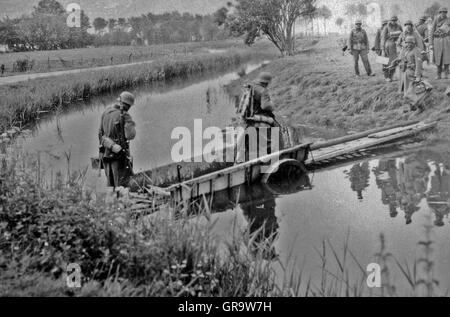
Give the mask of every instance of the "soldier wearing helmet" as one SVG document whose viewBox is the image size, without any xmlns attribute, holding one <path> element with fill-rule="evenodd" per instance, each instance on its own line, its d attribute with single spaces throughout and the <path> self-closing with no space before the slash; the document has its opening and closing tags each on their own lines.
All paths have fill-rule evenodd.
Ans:
<svg viewBox="0 0 450 317">
<path fill-rule="evenodd" d="M 425 43 L 427 43 L 429 34 L 428 33 L 428 25 L 427 20 L 428 22 L 428 17 L 426 16 L 422 16 L 419 21 L 415 26 L 417 31 L 424 40 Z"/>
<path fill-rule="evenodd" d="M 425 50 L 423 38 L 420 35 L 418 31 L 414 28 L 413 23 L 410 19 L 404 23 L 404 29 L 397 43 L 397 45 L 403 48 L 405 41 L 407 37 L 411 36 L 415 38 L 415 42 L 417 46 L 422 52 Z"/>
<path fill-rule="evenodd" d="M 354 58 L 354 67 L 356 76 L 360 76 L 359 65 L 359 59 L 361 56 L 367 75 L 369 76 L 373 76 L 370 64 L 368 57 L 369 46 L 369 42 L 368 37 L 366 31 L 362 27 L 362 21 L 358 19 L 355 23 L 355 27 L 350 34 L 348 46 Z"/>
<path fill-rule="evenodd" d="M 384 28 L 386 27 L 389 22 L 388 20 L 383 20 L 382 23 L 381 28 L 378 29 L 376 34 L 374 46 L 372 49 L 375 53 L 380 56 L 382 55 L 381 46 L 381 35 Z"/>
<path fill-rule="evenodd" d="M 445 79 L 448 79 L 450 75 L 450 19 L 447 15 L 448 9 L 443 7 L 439 9 L 439 15 L 435 19 L 431 28 L 430 41 L 430 49 L 432 49 L 434 53 L 434 62 L 437 66 L 437 80 L 442 79 L 442 73 L 445 72 Z"/>
<path fill-rule="evenodd" d="M 394 63 L 398 64 L 401 72 L 401 76 L 400 87 L 399 92 L 403 93 L 406 98 L 408 95 L 408 91 L 414 82 L 419 82 L 422 80 L 423 66 L 422 54 L 421 50 L 417 48 L 416 44 L 416 40 L 414 36 L 408 36 L 405 40 L 405 44 L 398 58 Z"/>
<path fill-rule="evenodd" d="M 272 74 L 267 72 L 262 72 L 252 84 L 246 86 L 250 87 L 244 92 L 244 96 L 249 93 L 248 104 L 243 106 L 241 110 L 246 130 L 255 128 L 259 138 L 263 136 L 264 129 L 268 132 L 274 130 L 270 128 L 279 127 L 280 126 L 275 119 L 273 103 L 272 103 L 268 88 L 273 78 Z M 236 164 L 242 163 L 250 159 L 254 159 L 262 155 L 265 155 L 269 153 L 260 153 L 265 150 L 267 151 L 271 145 L 269 136 L 267 134 L 267 140 L 264 144 L 268 145 L 266 149 L 258 149 L 257 152 L 250 152 L 250 149 L 254 150 L 256 148 L 255 144 L 262 144 L 261 139 L 257 140 L 251 140 L 244 135 L 238 142 L 237 151 Z M 250 132 L 249 137 L 254 136 Z"/>
<path fill-rule="evenodd" d="M 389 57 L 390 64 L 392 64 L 394 60 L 396 60 L 398 56 L 397 47 L 397 42 L 401 35 L 403 31 L 402 27 L 398 23 L 398 16 L 393 16 L 387 26 L 383 30 L 381 38 L 381 48 L 383 52 L 385 57 Z M 385 75 L 386 81 L 391 82 L 395 73 L 395 68 L 390 68 L 385 71 Z"/>
<path fill-rule="evenodd" d="M 106 174 L 108 186 L 114 188 L 121 187 L 128 187 L 129 178 L 132 176 L 132 168 L 131 164 L 129 142 L 135 138 L 136 134 L 135 124 L 128 112 L 135 102 L 135 96 L 129 92 L 122 92 L 117 100 L 119 102 L 113 106 L 106 109 L 102 116 L 99 132 L 100 149 L 100 156 Z"/>
</svg>

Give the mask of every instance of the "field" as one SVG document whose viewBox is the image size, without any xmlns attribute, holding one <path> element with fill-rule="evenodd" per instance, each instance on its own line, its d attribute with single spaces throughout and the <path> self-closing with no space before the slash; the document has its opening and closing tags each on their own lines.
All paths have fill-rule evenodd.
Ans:
<svg viewBox="0 0 450 317">
<path fill-rule="evenodd" d="M 20 72 L 13 72 L 13 66 L 16 61 L 23 60 L 27 60 L 29 65 L 34 65 L 25 73 L 48 72 L 84 68 L 123 64 L 152 60 L 158 58 L 192 54 L 201 52 L 205 53 L 209 50 L 219 50 L 233 48 L 245 48 L 241 40 L 227 40 L 229 41 L 205 42 L 197 42 L 173 44 L 145 46 L 119 46 L 62 50 L 48 51 L 22 52 L 4 54 L 0 54 L 0 65 L 4 64 L 6 68 L 5 76 L 21 74 Z"/>
<path fill-rule="evenodd" d="M 361 78 L 357 78 L 354 74 L 353 65 L 353 57 L 347 54 L 343 57 L 338 38 L 320 38 L 309 43 L 304 43 L 303 50 L 295 56 L 277 60 L 267 66 L 267 70 L 276 75 L 270 89 L 276 109 L 277 115 L 283 119 L 285 123 L 291 125 L 304 124 L 348 131 L 362 131 L 372 127 L 383 126 L 411 120 L 441 120 L 438 137 L 445 138 L 450 137 L 450 99 L 443 93 L 450 84 L 450 80 L 435 81 L 435 66 L 426 66 L 425 75 L 434 87 L 432 94 L 425 101 L 424 105 L 426 110 L 420 114 L 403 111 L 407 108 L 407 103 L 398 91 L 399 81 L 391 83 L 385 83 L 380 64 L 375 64 L 375 53 L 370 53 L 371 65 L 377 77 L 367 77 L 360 61 Z M 240 91 L 241 82 L 237 82 L 230 86 L 231 94 L 238 95 Z M 252 74 L 246 80 L 250 80 L 258 74 Z"/>
</svg>

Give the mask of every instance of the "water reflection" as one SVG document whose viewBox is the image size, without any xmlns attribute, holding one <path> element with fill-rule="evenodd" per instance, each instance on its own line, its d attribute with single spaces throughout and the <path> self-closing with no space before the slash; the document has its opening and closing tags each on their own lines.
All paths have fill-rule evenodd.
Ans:
<svg viewBox="0 0 450 317">
<path fill-rule="evenodd" d="M 435 225 L 440 227 L 444 226 L 444 219 L 450 215 L 450 174 L 449 163 L 444 163 L 446 158 L 450 161 L 450 157 L 443 156 L 438 153 L 431 151 L 419 151 L 405 157 L 380 159 L 372 170 L 377 187 L 381 192 L 381 201 L 384 206 L 387 206 L 389 216 L 396 219 L 401 211 L 404 214 L 406 225 L 411 225 L 414 220 L 414 216 L 423 208 L 422 203 L 425 199 L 430 210 L 435 214 L 436 218 Z M 349 171 L 345 171 L 346 178 L 349 180 L 352 191 L 356 192 L 358 200 L 364 200 L 364 192 L 370 187 L 370 161 L 354 164 Z"/>
<path fill-rule="evenodd" d="M 434 163 L 435 170 L 434 174 L 431 178 L 431 188 L 427 196 L 427 203 L 431 210 L 435 214 L 436 218 L 434 223 L 436 227 L 441 227 L 445 225 L 444 218 L 448 218 L 450 213 L 450 165 Z"/>
<path fill-rule="evenodd" d="M 251 186 L 245 185 L 216 193 L 210 202 L 212 210 L 216 213 L 220 213 L 232 210 L 241 209 L 248 224 L 248 231 L 252 239 L 251 247 L 254 254 L 258 252 L 266 259 L 273 260 L 278 256 L 273 243 L 277 240 L 279 232 L 279 220 L 277 216 L 277 199 L 281 198 L 285 195 L 289 195 L 312 189 L 310 177 L 306 173 L 302 175 L 284 180 L 283 182 L 270 184 L 262 184 Z"/>
<path fill-rule="evenodd" d="M 357 197 L 359 200 L 363 200 L 363 191 L 369 187 L 370 174 L 369 165 L 368 161 L 363 163 L 354 165 L 347 174 L 347 176 L 351 183 L 351 189 L 357 193 Z"/>
</svg>

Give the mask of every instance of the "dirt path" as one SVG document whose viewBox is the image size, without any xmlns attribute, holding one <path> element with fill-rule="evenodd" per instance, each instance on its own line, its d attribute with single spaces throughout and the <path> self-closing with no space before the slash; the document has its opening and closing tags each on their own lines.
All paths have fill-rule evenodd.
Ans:
<svg viewBox="0 0 450 317">
<path fill-rule="evenodd" d="M 116 65 L 105 66 L 89 68 L 85 68 L 72 70 L 59 71 L 43 73 L 37 73 L 21 75 L 12 76 L 4 77 L 0 77 L 0 85 L 4 85 L 13 84 L 30 80 L 65 75 L 76 74 L 88 72 L 105 70 L 112 69 L 117 69 L 131 66 L 140 65 L 150 64 L 154 62 L 153 60 L 149 61 L 132 63 Z"/>
</svg>

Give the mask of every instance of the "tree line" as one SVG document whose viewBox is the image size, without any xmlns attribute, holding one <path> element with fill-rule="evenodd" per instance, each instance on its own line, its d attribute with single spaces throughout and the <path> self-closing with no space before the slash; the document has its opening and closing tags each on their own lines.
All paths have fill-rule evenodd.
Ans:
<svg viewBox="0 0 450 317">
<path fill-rule="evenodd" d="M 72 28 L 68 27 L 67 22 L 68 13 L 60 3 L 54 0 L 41 0 L 31 14 L 12 19 L 6 18 L 0 21 L 0 44 L 6 44 L 17 50 L 45 50 L 65 48 L 72 48 L 83 47 L 92 43 L 93 38 L 87 31 L 90 27 L 89 19 L 82 10 L 81 13 L 81 28 Z"/>
<path fill-rule="evenodd" d="M 99 46 L 106 45 L 144 45 L 198 41 L 208 41 L 222 39 L 229 36 L 229 32 L 225 29 L 224 20 L 229 12 L 225 6 L 212 15 L 195 15 L 187 13 L 182 14 L 175 12 L 160 14 L 150 13 L 136 17 L 112 19 L 107 19 L 100 17 L 94 19 L 92 26 L 89 17 L 81 10 L 81 27 L 72 28 L 67 25 L 68 14 L 62 5 L 56 0 L 41 0 L 31 14 L 12 19 L 6 18 L 0 21 L 0 44 L 6 44 L 14 50 L 18 51 L 33 50 L 44 50 L 74 48 L 79 48 L 91 45 Z M 88 32 L 91 27 L 95 30 L 95 35 Z"/>
</svg>

